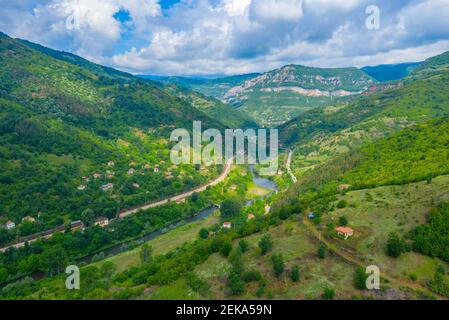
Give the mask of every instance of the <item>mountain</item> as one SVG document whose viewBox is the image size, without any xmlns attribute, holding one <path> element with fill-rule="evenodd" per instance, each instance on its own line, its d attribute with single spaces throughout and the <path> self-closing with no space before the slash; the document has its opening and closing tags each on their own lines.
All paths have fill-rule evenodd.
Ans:
<svg viewBox="0 0 449 320">
<path fill-rule="evenodd" d="M 94 216 L 114 217 L 118 210 L 165 197 L 204 183 L 219 173 L 216 167 L 201 171 L 190 165 L 170 166 L 170 149 L 169 134 L 175 128 L 192 128 L 192 120 L 201 120 L 204 128 L 224 129 L 223 124 L 211 118 L 168 90 L 161 89 L 159 85 L 107 67 L 103 67 L 71 54 L 60 52 L 1 34 L 0 43 L 0 225 L 11 219 L 18 225 L 26 215 L 34 217 L 38 221 L 34 224 L 24 224 L 12 231 L 0 229 L 0 245 L 20 236 L 26 235 L 78 219 L 85 210 L 92 210 Z M 112 183 L 112 190 L 104 191 L 99 187 Z M 156 166 L 159 172 L 153 171 Z"/>
<path fill-rule="evenodd" d="M 417 68 L 421 65 L 421 62 L 416 62 L 412 63 L 392 64 L 386 65 L 370 66 L 364 67 L 360 70 L 362 70 L 375 79 L 380 82 L 399 80 L 407 76 Z"/>
<path fill-rule="evenodd" d="M 141 78 L 159 82 L 165 84 L 174 84 L 182 86 L 187 88 L 191 88 L 193 86 L 198 86 L 203 84 L 207 82 L 208 80 L 209 79 L 201 78 L 190 78 L 186 77 L 170 76 L 163 76 L 143 75 L 139 75 L 137 76 Z"/>
<path fill-rule="evenodd" d="M 331 104 L 335 100 L 362 93 L 377 82 L 361 70 L 354 68 L 324 69 L 293 65 L 289 65 L 246 80 L 242 84 L 232 87 L 223 95 L 222 100 L 232 105 L 246 113 L 260 123 L 267 126 L 273 126 L 281 124 L 309 110 L 319 106 Z"/>
<path fill-rule="evenodd" d="M 449 70 L 449 52 L 445 52 L 437 56 L 429 58 L 422 63 L 419 67 L 414 70 L 410 76 L 413 78 L 425 77 L 443 71 Z"/>
<path fill-rule="evenodd" d="M 346 152 L 365 142 L 387 136 L 411 126 L 436 118 L 449 115 L 449 101 L 447 92 L 449 91 L 449 70 L 435 68 L 431 74 L 426 72 L 417 74 L 412 74 L 400 82 L 386 86 L 383 90 L 368 92 L 349 101 L 338 103 L 332 106 L 321 107 L 303 114 L 299 117 L 288 122 L 279 127 L 281 144 L 286 148 L 295 148 L 296 153 L 293 164 L 297 172 L 303 172 Z"/>
<path fill-rule="evenodd" d="M 222 102 L 212 97 L 207 96 L 195 91 L 186 88 L 181 85 L 171 84 L 165 85 L 165 89 L 172 91 L 174 94 L 204 113 L 211 118 L 219 121 L 228 128 L 234 129 L 239 128 L 257 128 L 258 124 L 247 115 L 239 110 L 233 108 L 229 105 Z"/>
</svg>

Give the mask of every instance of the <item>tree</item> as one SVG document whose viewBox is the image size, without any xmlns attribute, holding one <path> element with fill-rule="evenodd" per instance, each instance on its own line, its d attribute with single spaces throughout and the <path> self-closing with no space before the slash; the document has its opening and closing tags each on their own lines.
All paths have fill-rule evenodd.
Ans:
<svg viewBox="0 0 449 320">
<path fill-rule="evenodd" d="M 239 241 L 239 246 L 240 248 L 242 253 L 245 253 L 247 251 L 248 247 L 248 242 L 245 240 L 243 239 Z"/>
<path fill-rule="evenodd" d="M 209 233 L 207 229 L 205 228 L 201 228 L 201 230 L 199 232 L 199 237 L 202 239 L 207 239 L 209 237 Z"/>
<path fill-rule="evenodd" d="M 49 248 L 43 252 L 40 258 L 40 269 L 47 273 L 51 276 L 58 273 L 62 272 L 65 268 L 68 260 L 67 254 L 60 244 Z"/>
<path fill-rule="evenodd" d="M 244 282 L 240 279 L 239 275 L 233 272 L 231 272 L 228 278 L 228 284 L 231 291 L 232 295 L 240 295 L 244 292 L 245 286 Z"/>
<path fill-rule="evenodd" d="M 232 244 L 230 240 L 225 240 L 227 241 L 224 241 L 221 247 L 220 252 L 224 257 L 228 257 L 230 253 L 232 250 Z"/>
<path fill-rule="evenodd" d="M 81 213 L 81 221 L 82 221 L 84 225 L 88 227 L 93 225 L 95 220 L 95 215 L 93 210 L 89 208 L 88 208 Z"/>
<path fill-rule="evenodd" d="M 406 249 L 406 245 L 403 239 L 400 238 L 398 234 L 394 233 L 391 233 L 387 242 L 387 254 L 388 256 L 396 258 L 400 256 Z"/>
<path fill-rule="evenodd" d="M 337 208 L 342 209 L 342 208 L 346 208 L 348 205 L 347 201 L 345 200 L 340 200 L 337 204 Z"/>
<path fill-rule="evenodd" d="M 363 268 L 357 268 L 354 277 L 354 284 L 357 289 L 361 290 L 365 290 L 366 288 L 366 281 L 368 277 L 368 276 Z"/>
<path fill-rule="evenodd" d="M 348 220 L 345 216 L 341 216 L 341 218 L 340 216 L 338 222 L 340 226 L 347 226 L 349 224 Z"/>
<path fill-rule="evenodd" d="M 100 268 L 100 273 L 101 271 L 102 276 L 109 280 L 115 272 L 117 269 L 116 265 L 111 261 L 107 261 L 103 263 Z"/>
<path fill-rule="evenodd" d="M 221 204 L 220 210 L 223 217 L 232 217 L 238 215 L 241 211 L 244 205 L 244 202 L 242 198 L 237 196 L 233 196 L 224 200 Z"/>
<path fill-rule="evenodd" d="M 325 300 L 332 300 L 334 298 L 335 294 L 335 290 L 330 288 L 325 288 L 324 292 L 322 296 L 322 299 Z"/>
<path fill-rule="evenodd" d="M 141 261 L 143 264 L 151 262 L 152 258 L 152 254 L 153 250 L 152 247 L 145 243 L 145 244 L 142 245 L 140 252 L 140 257 Z"/>
<path fill-rule="evenodd" d="M 250 270 L 246 272 L 245 272 L 242 277 L 243 281 L 247 282 L 254 282 L 258 281 L 262 279 L 262 276 L 259 271 L 255 270 Z"/>
<path fill-rule="evenodd" d="M 272 263 L 274 272 L 277 277 L 280 277 L 284 271 L 284 266 L 285 268 L 283 256 L 281 253 L 277 253 L 279 254 L 273 254 L 271 258 Z"/>
<path fill-rule="evenodd" d="M 300 279 L 300 275 L 299 268 L 296 264 L 295 267 L 294 265 L 291 271 L 290 276 L 290 277 L 293 282 L 298 282 Z"/>
<path fill-rule="evenodd" d="M 261 255 L 264 255 L 273 249 L 273 243 L 271 239 L 271 235 L 269 234 L 265 234 L 260 240 L 258 244 L 261 251 Z"/>
<path fill-rule="evenodd" d="M 326 256 L 326 250 L 327 252 L 326 246 L 322 243 L 320 243 L 318 250 L 318 256 L 320 259 L 324 259 Z"/>
</svg>

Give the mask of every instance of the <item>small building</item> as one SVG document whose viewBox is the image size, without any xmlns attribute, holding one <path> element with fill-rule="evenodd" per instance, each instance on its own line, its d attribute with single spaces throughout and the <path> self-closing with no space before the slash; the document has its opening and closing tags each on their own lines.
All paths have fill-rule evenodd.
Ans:
<svg viewBox="0 0 449 320">
<path fill-rule="evenodd" d="M 35 218 L 30 216 L 25 216 L 27 217 L 22 218 L 22 222 L 30 222 L 34 223 L 35 222 Z"/>
<path fill-rule="evenodd" d="M 114 185 L 112 183 L 108 183 L 108 184 L 103 185 L 99 188 L 104 191 L 111 190 L 113 189 Z"/>
<path fill-rule="evenodd" d="M 154 168 L 154 173 L 158 173 L 159 172 L 159 168 L 157 167 Z"/>
<path fill-rule="evenodd" d="M 95 220 L 94 225 L 97 226 L 103 227 L 108 225 L 109 223 L 109 219 L 106 217 L 100 217 Z"/>
<path fill-rule="evenodd" d="M 227 229 L 231 229 L 232 225 L 232 223 L 230 222 L 224 222 L 222 226 L 222 227 Z"/>
<path fill-rule="evenodd" d="M 84 185 L 79 185 L 77 188 L 77 190 L 82 191 L 86 189 L 86 186 Z"/>
<path fill-rule="evenodd" d="M 112 161 L 110 161 L 106 164 L 110 167 L 116 166 L 114 165 L 116 164 Z"/>
<path fill-rule="evenodd" d="M 315 219 L 315 214 L 312 212 L 311 211 L 308 215 L 308 218 L 311 220 Z"/>
<path fill-rule="evenodd" d="M 16 226 L 14 222 L 10 220 L 5 224 L 6 229 L 11 230 L 9 229 L 14 229 Z"/>
<path fill-rule="evenodd" d="M 132 168 L 128 170 L 127 173 L 129 175 L 131 175 L 135 173 L 135 169 Z"/>
<path fill-rule="evenodd" d="M 129 163 L 129 167 L 133 167 L 137 165 L 134 161 Z"/>
<path fill-rule="evenodd" d="M 99 173 L 94 173 L 93 175 L 94 179 L 97 179 L 101 177 L 102 175 Z"/>
<path fill-rule="evenodd" d="M 337 227 L 335 230 L 337 233 L 345 238 L 345 240 L 354 235 L 354 230 L 352 228 L 340 226 L 341 227 Z"/>
<path fill-rule="evenodd" d="M 151 169 L 151 165 L 147 163 L 147 164 L 144 165 L 144 168 L 148 170 Z"/>
<path fill-rule="evenodd" d="M 140 185 L 138 183 L 134 183 L 131 185 L 135 188 L 140 188 Z"/>
<path fill-rule="evenodd" d="M 347 184 L 342 184 L 338 186 L 338 190 L 341 191 L 345 191 L 350 189 L 351 185 Z"/>
<path fill-rule="evenodd" d="M 83 224 L 82 221 L 78 220 L 71 222 L 70 227 L 71 231 L 75 231 L 83 228 Z"/>
<path fill-rule="evenodd" d="M 255 219 L 255 215 L 251 213 L 250 212 L 247 216 L 247 220 L 249 220 L 247 221 Z"/>
</svg>

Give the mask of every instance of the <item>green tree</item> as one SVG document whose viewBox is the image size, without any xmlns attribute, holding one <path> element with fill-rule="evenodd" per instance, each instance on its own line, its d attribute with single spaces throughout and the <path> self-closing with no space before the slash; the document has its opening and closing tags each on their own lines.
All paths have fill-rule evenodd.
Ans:
<svg viewBox="0 0 449 320">
<path fill-rule="evenodd" d="M 290 276 L 290 277 L 293 282 L 298 282 L 300 279 L 300 273 L 299 268 L 296 264 L 295 267 L 294 265 L 291 271 Z"/>
<path fill-rule="evenodd" d="M 64 271 L 68 261 L 68 257 L 66 252 L 61 245 L 57 245 L 49 248 L 43 252 L 40 258 L 40 269 L 45 272 L 51 276 L 58 273 Z"/>
<path fill-rule="evenodd" d="M 358 269 L 357 267 L 354 277 L 354 284 L 357 289 L 361 290 L 365 290 L 366 288 L 366 281 L 368 277 L 368 276 L 363 268 L 359 267 Z"/>
<path fill-rule="evenodd" d="M 220 252 L 224 257 L 228 257 L 230 253 L 232 250 L 232 244 L 230 240 L 225 240 L 227 241 L 224 241 L 221 247 Z"/>
<path fill-rule="evenodd" d="M 242 198 L 238 196 L 231 196 L 224 200 L 221 204 L 220 210 L 223 217 L 232 217 L 238 215 L 241 211 L 244 205 L 244 202 Z"/>
<path fill-rule="evenodd" d="M 152 261 L 152 255 L 153 251 L 152 247 L 145 243 L 145 244 L 142 245 L 140 252 L 140 257 L 141 261 L 143 264 L 148 263 Z"/>
<path fill-rule="evenodd" d="M 266 234 L 260 239 L 258 244 L 261 251 L 261 255 L 265 255 L 267 253 L 272 250 L 273 246 L 273 241 L 271 240 L 271 236 L 270 234 Z"/>
<path fill-rule="evenodd" d="M 335 294 L 335 290 L 331 288 L 325 288 L 324 292 L 322 296 L 322 299 L 325 300 L 332 300 L 334 298 Z"/>
<path fill-rule="evenodd" d="M 109 279 L 107 280 L 111 279 L 111 278 L 117 269 L 116 265 L 111 261 L 107 261 L 103 263 L 100 268 L 100 272 L 104 278 Z"/>
<path fill-rule="evenodd" d="M 340 200 L 337 204 L 337 208 L 342 209 L 342 208 L 346 208 L 348 205 L 347 201 L 343 199 L 344 200 Z"/>
<path fill-rule="evenodd" d="M 243 239 L 239 241 L 239 246 L 241 250 L 242 253 L 245 253 L 248 249 L 249 244 L 248 243 L 246 240 Z"/>
<path fill-rule="evenodd" d="M 239 275 L 233 272 L 231 272 L 228 278 L 228 284 L 231 291 L 232 295 L 239 295 L 243 294 L 244 290 L 245 290 L 245 286 L 244 282 L 240 279 Z"/>
<path fill-rule="evenodd" d="M 207 229 L 205 228 L 201 228 L 199 232 L 199 237 L 202 239 L 207 239 L 209 237 L 209 233 Z"/>
<path fill-rule="evenodd" d="M 348 220 L 345 216 L 341 216 L 340 218 L 339 216 L 338 224 L 341 226 L 347 226 L 349 224 Z"/>
<path fill-rule="evenodd" d="M 326 256 L 327 251 L 326 246 L 322 243 L 320 243 L 318 250 L 318 256 L 320 259 L 324 259 Z"/>
<path fill-rule="evenodd" d="M 396 258 L 400 256 L 406 249 L 406 245 L 403 239 L 401 239 L 397 233 L 392 233 L 391 235 L 390 233 L 387 243 L 387 248 L 386 246 L 388 256 Z"/>
<path fill-rule="evenodd" d="M 93 225 L 95 220 L 95 215 L 93 210 L 89 208 L 87 209 L 85 209 L 81 214 L 81 221 L 82 221 L 84 225 L 88 227 Z"/>
<path fill-rule="evenodd" d="M 284 263 L 283 255 L 280 253 L 276 254 L 273 254 L 271 258 L 273 268 L 274 272 L 277 277 L 280 277 L 284 271 L 285 264 Z"/>
</svg>

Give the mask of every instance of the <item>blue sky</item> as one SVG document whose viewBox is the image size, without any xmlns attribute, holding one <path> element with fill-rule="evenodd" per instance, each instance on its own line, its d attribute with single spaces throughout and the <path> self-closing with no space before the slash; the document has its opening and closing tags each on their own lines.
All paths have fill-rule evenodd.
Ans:
<svg viewBox="0 0 449 320">
<path fill-rule="evenodd" d="M 133 73 L 167 75 L 225 75 L 267 71 L 291 63 L 323 67 L 361 66 L 422 60 L 426 58 L 449 50 L 449 0 L 161 0 L 20 0 L 16 1 L 0 0 L 0 30 L 12 36 L 27 39 L 57 49 L 75 53 L 93 61 Z M 379 7 L 380 29 L 368 30 L 365 22 L 368 17 L 366 10 L 370 4 Z"/>
</svg>

